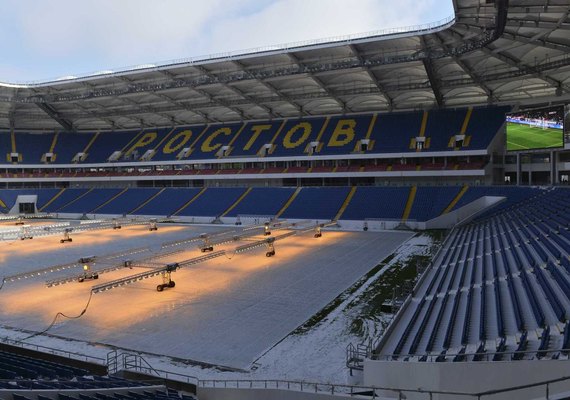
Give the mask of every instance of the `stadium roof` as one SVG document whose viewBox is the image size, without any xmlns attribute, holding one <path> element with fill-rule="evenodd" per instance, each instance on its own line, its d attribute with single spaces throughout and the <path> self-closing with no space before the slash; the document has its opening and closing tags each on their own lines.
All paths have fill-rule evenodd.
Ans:
<svg viewBox="0 0 570 400">
<path fill-rule="evenodd" d="M 23 84 L 0 84 L 0 128 L 64 130 L 124 129 L 321 115 L 493 104 L 535 105 L 568 101 L 570 97 L 570 5 L 568 0 L 454 0 L 455 17 L 411 31 L 393 30 L 362 37 L 349 37 L 328 41 L 309 42 L 291 46 L 217 55 L 159 65 L 142 66 L 118 72 L 108 71 L 84 77 L 73 77 L 47 82 Z"/>
</svg>

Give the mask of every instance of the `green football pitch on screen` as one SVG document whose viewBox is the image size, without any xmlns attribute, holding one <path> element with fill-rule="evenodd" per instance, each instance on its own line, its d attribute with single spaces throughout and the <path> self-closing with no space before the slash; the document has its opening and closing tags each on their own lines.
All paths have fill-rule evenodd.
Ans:
<svg viewBox="0 0 570 400">
<path fill-rule="evenodd" d="M 522 124 L 511 123 L 507 123 L 507 150 L 510 151 L 563 147 L 563 133 L 561 129 L 557 129 L 537 127 L 530 126 Z"/>
</svg>

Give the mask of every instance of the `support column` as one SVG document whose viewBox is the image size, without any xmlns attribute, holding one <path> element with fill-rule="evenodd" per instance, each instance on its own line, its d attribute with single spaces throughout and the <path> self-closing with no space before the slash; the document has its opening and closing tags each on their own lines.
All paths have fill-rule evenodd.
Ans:
<svg viewBox="0 0 570 400">
<path fill-rule="evenodd" d="M 528 176 L 528 185 L 531 186 L 532 186 L 532 164 L 529 165 Z"/>
<path fill-rule="evenodd" d="M 550 173 L 550 185 L 554 185 L 559 183 L 559 179 L 557 171 L 557 154 L 553 149 L 550 153 L 550 160 L 551 164 Z"/>
<path fill-rule="evenodd" d="M 517 153 L 516 158 L 516 182 L 517 186 L 520 186 L 522 182 L 521 160 L 520 153 Z"/>
</svg>

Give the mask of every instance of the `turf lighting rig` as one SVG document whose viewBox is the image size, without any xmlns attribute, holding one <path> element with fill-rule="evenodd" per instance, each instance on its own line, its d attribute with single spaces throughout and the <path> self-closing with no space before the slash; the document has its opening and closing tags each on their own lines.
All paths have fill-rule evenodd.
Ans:
<svg viewBox="0 0 570 400">
<path fill-rule="evenodd" d="M 264 239 L 254 242 L 240 246 L 235 249 L 235 253 L 240 253 L 254 249 L 265 245 L 267 248 L 266 256 L 269 257 L 275 255 L 275 251 L 274 246 L 275 238 L 271 237 L 271 238 Z"/>
<path fill-rule="evenodd" d="M 200 247 L 201 252 L 213 251 L 215 245 L 217 246 L 239 241 L 245 239 L 258 235 L 258 232 L 254 232 L 253 230 L 249 230 L 249 232 L 244 234 L 239 235 L 235 235 L 231 237 L 221 237 L 213 241 L 209 240 L 213 237 L 207 234 L 203 234 L 200 236 L 203 240 L 203 243 Z M 256 229 L 262 228 L 263 226 L 257 226 Z"/>
<path fill-rule="evenodd" d="M 202 240 L 207 237 L 212 238 L 226 235 L 226 234 L 235 232 L 235 230 L 225 230 L 217 233 L 211 234 L 203 233 L 198 236 L 194 236 L 187 238 L 175 241 L 163 243 L 161 246 L 161 249 L 178 246 L 198 241 Z"/>
<path fill-rule="evenodd" d="M 98 279 L 99 278 L 99 274 L 95 271 L 91 271 L 91 269 L 90 265 L 84 263 L 83 268 L 83 274 L 77 278 L 77 281 L 81 283 L 85 281 L 86 280 Z"/>
<path fill-rule="evenodd" d="M 0 221 L 16 221 L 15 225 L 20 225 L 24 224 L 23 220 L 26 219 L 43 219 L 54 218 L 54 215 L 50 213 L 37 213 L 33 214 L 29 214 L 9 215 L 4 215 L 0 216 Z"/>
<path fill-rule="evenodd" d="M 62 244 L 66 242 L 72 242 L 72 238 L 70 237 L 70 233 L 71 233 L 73 229 L 71 228 L 67 228 L 64 230 L 64 234 L 63 237 L 60 241 Z"/>
<path fill-rule="evenodd" d="M 163 272 L 162 273 L 162 277 L 163 283 L 158 285 L 157 286 L 157 290 L 158 292 L 162 292 L 165 288 L 173 288 L 175 287 L 175 283 L 176 282 L 171 279 L 171 273 L 176 271 L 179 267 L 179 263 L 173 263 L 171 264 L 167 264 Z"/>
<path fill-rule="evenodd" d="M 318 238 L 322 237 L 322 228 L 323 228 L 336 225 L 337 223 L 334 221 L 330 221 L 332 222 L 317 224 L 314 229 L 315 229 L 314 238 Z"/>
<path fill-rule="evenodd" d="M 268 224 L 266 223 L 265 223 L 261 225 L 255 225 L 247 226 L 242 229 L 242 233 L 243 232 L 254 230 L 261 228 L 262 228 Z"/>
<path fill-rule="evenodd" d="M 317 238 L 323 237 L 322 236 L 322 228 L 321 226 L 317 226 L 315 229 L 314 237 Z"/>
<path fill-rule="evenodd" d="M 133 261 L 129 260 L 125 260 L 104 268 L 93 270 L 92 268 L 95 262 L 96 257 L 91 256 L 89 257 L 81 257 L 75 265 L 76 267 L 81 266 L 83 267 L 83 273 L 79 275 L 74 275 L 47 281 L 46 282 L 47 287 L 59 286 L 60 285 L 77 281 L 81 283 L 87 280 L 93 280 L 98 279 L 101 274 L 117 270 L 123 268 L 133 268 Z"/>
<path fill-rule="evenodd" d="M 33 236 L 29 230 L 30 226 L 28 225 L 23 225 L 22 228 L 20 236 L 20 240 L 31 239 L 33 239 Z"/>
<path fill-rule="evenodd" d="M 135 248 L 114 253 L 107 254 L 99 257 L 99 259 L 107 260 L 120 259 L 124 258 L 125 256 L 129 256 L 137 254 L 145 253 L 146 252 L 150 252 L 151 249 L 148 247 L 141 247 L 139 248 Z"/>
<path fill-rule="evenodd" d="M 235 250 L 236 253 L 239 253 L 251 250 L 255 248 L 260 247 L 265 245 L 267 248 L 266 257 L 271 257 L 275 255 L 274 241 L 281 240 L 288 237 L 296 235 L 298 233 L 295 231 L 291 231 L 275 237 L 263 239 L 237 247 Z"/>
<path fill-rule="evenodd" d="M 168 264 L 164 266 L 132 275 L 92 287 L 92 292 L 97 293 L 107 291 L 122 286 L 138 282 L 151 277 L 162 275 L 163 277 L 163 285 L 169 282 L 164 280 L 164 274 L 167 274 L 170 281 L 170 274 L 180 268 L 189 266 L 222 256 L 226 254 L 224 250 L 210 253 L 211 254 L 204 255 L 173 264 Z M 163 291 L 158 289 L 157 285 L 157 291 Z M 175 286 L 166 286 L 170 288 Z M 164 289 L 165 285 L 161 288 Z"/>
<path fill-rule="evenodd" d="M 271 257 L 275 255 L 275 251 L 274 244 L 275 240 L 274 238 L 271 238 L 267 239 L 267 244 L 266 242 L 267 248 L 266 257 Z"/>
<path fill-rule="evenodd" d="M 75 263 L 65 264 L 57 265 L 50 267 L 38 270 L 27 272 L 5 277 L 3 278 L 3 282 L 13 282 L 31 278 L 39 276 L 50 273 L 57 272 L 73 268 L 77 268 L 79 266 Z"/>
<path fill-rule="evenodd" d="M 203 252 L 210 252 L 214 250 L 213 244 L 210 242 L 209 237 L 207 234 L 204 234 L 200 235 L 200 238 L 203 239 L 203 243 L 200 247 L 200 251 Z"/>
<path fill-rule="evenodd" d="M 89 264 L 95 263 L 96 256 L 87 256 L 85 257 L 81 257 L 78 261 L 79 264 L 83 264 L 83 274 L 77 277 L 76 278 L 78 282 L 82 282 L 88 279 L 98 279 L 99 276 L 97 272 L 91 271 L 91 265 Z"/>
</svg>

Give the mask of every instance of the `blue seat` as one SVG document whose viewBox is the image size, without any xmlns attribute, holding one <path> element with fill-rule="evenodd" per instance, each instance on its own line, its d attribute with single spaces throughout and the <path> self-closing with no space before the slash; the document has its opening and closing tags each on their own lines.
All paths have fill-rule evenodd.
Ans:
<svg viewBox="0 0 570 400">
<path fill-rule="evenodd" d="M 460 301 L 460 292 L 458 291 L 453 297 L 453 302 L 451 314 L 448 323 L 443 343 L 443 348 L 448 349 L 451 343 L 453 332 L 454 334 L 455 322 L 457 317 Z M 466 270 L 466 268 L 463 269 Z"/>
<path fill-rule="evenodd" d="M 499 361 L 503 360 L 504 354 L 502 354 L 506 349 L 506 340 L 503 336 L 500 341 L 497 347 L 496 348 L 496 352 L 493 357 L 492 360 L 495 361 Z"/>
<path fill-rule="evenodd" d="M 523 331 L 524 329 L 523 319 L 521 311 L 520 302 L 513 283 L 511 276 L 507 276 L 506 280 L 511 301 L 513 308 L 516 323 L 518 331 Z"/>
<path fill-rule="evenodd" d="M 541 334 L 540 343 L 537 353 L 537 356 L 539 359 L 545 357 L 547 354 L 550 341 L 550 327 L 548 324 Z"/>
<path fill-rule="evenodd" d="M 570 322 L 567 322 L 564 329 L 563 341 L 562 350 L 565 354 L 566 353 L 570 352 Z"/>
<path fill-rule="evenodd" d="M 559 299 L 556 295 L 548 281 L 545 278 L 543 270 L 539 267 L 534 266 L 533 271 L 548 300 L 550 305 L 559 321 L 564 322 L 565 320 L 565 311 Z"/>
<path fill-rule="evenodd" d="M 524 331 L 519 340 L 519 342 L 516 350 L 512 357 L 513 360 L 520 360 L 524 358 L 524 351 L 527 349 L 528 343 L 527 335 L 528 337 L 527 331 Z"/>
<path fill-rule="evenodd" d="M 495 307 L 497 323 L 498 333 L 500 338 L 505 338 L 505 331 L 503 318 L 503 314 L 501 302 L 501 297 L 500 282 L 495 280 L 494 287 Z"/>
<path fill-rule="evenodd" d="M 443 317 L 449 297 L 448 293 L 442 297 L 436 318 L 435 323 L 430 334 L 427 345 L 425 350 L 428 352 L 431 352 L 439 330 Z"/>
<path fill-rule="evenodd" d="M 486 339 L 486 310 L 485 312 L 486 304 L 486 285 L 484 282 L 481 287 L 481 291 L 480 312 L 479 337 L 480 342 L 481 341 L 485 341 Z"/>
</svg>

